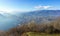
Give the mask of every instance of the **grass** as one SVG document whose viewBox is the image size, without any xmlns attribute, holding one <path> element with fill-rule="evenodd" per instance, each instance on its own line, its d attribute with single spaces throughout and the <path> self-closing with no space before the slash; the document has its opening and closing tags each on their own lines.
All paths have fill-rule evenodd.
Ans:
<svg viewBox="0 0 60 36">
<path fill-rule="evenodd" d="M 60 36 L 60 34 L 49 34 L 43 33 L 31 32 L 30 32 L 25 33 L 29 36 Z"/>
</svg>

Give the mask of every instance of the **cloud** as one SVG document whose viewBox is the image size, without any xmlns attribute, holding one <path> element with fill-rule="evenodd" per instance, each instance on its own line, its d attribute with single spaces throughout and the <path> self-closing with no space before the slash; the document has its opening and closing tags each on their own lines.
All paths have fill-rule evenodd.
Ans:
<svg viewBox="0 0 60 36">
<path fill-rule="evenodd" d="M 0 6 L 0 11 L 6 12 L 7 13 L 11 13 L 12 9 L 6 8 L 1 8 Z"/>
<path fill-rule="evenodd" d="M 48 9 L 52 7 L 53 6 L 36 6 L 33 8 L 38 9 Z"/>
</svg>

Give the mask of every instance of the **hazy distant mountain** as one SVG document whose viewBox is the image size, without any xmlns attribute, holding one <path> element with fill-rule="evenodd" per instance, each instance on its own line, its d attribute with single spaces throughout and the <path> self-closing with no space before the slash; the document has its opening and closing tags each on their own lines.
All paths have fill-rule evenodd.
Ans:
<svg viewBox="0 0 60 36">
<path fill-rule="evenodd" d="M 60 10 L 40 10 L 36 11 L 33 11 L 21 13 L 19 11 L 17 14 L 17 11 L 14 15 L 14 13 L 3 13 L 1 14 L 0 12 L 0 30 L 5 30 L 16 26 L 20 24 L 25 24 L 29 22 L 34 21 L 39 24 L 39 23 L 46 22 L 47 23 L 54 20 L 55 18 L 60 16 Z"/>
<path fill-rule="evenodd" d="M 22 17 L 20 18 L 22 18 L 26 21 L 25 22 L 34 20 L 35 21 L 39 23 L 43 22 L 43 21 L 47 22 L 45 21 L 51 21 L 55 19 L 55 18 L 60 16 L 60 10 L 40 10 L 38 11 L 32 11 L 27 13 L 23 13 Z"/>
<path fill-rule="evenodd" d="M 5 30 L 12 27 L 16 26 L 17 23 L 18 25 L 18 23 L 17 19 L 18 21 L 17 16 L 7 13 L 2 12 L 1 14 L 0 12 L 0 30 Z"/>
</svg>

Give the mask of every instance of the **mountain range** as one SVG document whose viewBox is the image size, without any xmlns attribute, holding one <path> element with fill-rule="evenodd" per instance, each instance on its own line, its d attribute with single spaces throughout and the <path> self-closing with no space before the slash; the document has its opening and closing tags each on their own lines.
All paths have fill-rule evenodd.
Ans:
<svg viewBox="0 0 60 36">
<path fill-rule="evenodd" d="M 60 10 L 39 10 L 35 11 L 31 11 L 22 13 L 18 12 L 14 13 L 3 13 L 5 12 L 0 13 L 0 30 L 7 30 L 11 28 L 15 27 L 22 24 L 26 24 L 32 21 L 33 21 L 38 24 L 43 23 L 43 22 L 48 23 L 54 20 L 58 17 L 60 17 Z"/>
</svg>

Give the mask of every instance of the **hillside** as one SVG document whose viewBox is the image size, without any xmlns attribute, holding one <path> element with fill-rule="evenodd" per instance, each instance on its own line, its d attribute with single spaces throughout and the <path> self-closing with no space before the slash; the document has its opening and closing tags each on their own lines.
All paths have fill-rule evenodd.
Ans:
<svg viewBox="0 0 60 36">
<path fill-rule="evenodd" d="M 22 24 L 18 26 L 12 28 L 6 31 L 0 31 L 0 35 L 3 36 L 34 36 L 35 33 L 35 36 L 37 35 L 40 36 L 48 35 L 49 36 L 59 36 L 60 34 L 60 18 L 58 16 L 55 20 L 48 23 L 45 22 L 37 24 L 36 23 L 35 21 L 28 22 L 27 24 Z"/>
<path fill-rule="evenodd" d="M 19 26 L 12 28 L 7 31 L 2 32 L 0 35 L 9 36 L 48 36 L 46 35 L 51 36 L 60 36 L 60 18 L 58 19 L 59 18 L 55 19 L 55 20 L 51 22 L 46 24 L 45 22 L 38 24 L 37 24 L 34 22 L 28 22 L 28 24 L 23 24 Z"/>
</svg>

